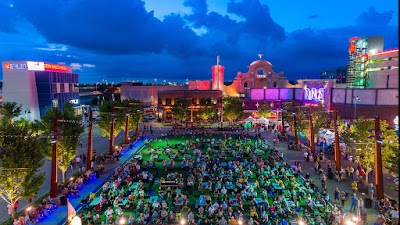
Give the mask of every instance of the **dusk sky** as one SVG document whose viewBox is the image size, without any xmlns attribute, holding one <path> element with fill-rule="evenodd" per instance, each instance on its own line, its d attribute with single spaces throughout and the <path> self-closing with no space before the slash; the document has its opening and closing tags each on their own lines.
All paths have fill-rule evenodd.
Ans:
<svg viewBox="0 0 400 225">
<path fill-rule="evenodd" d="M 120 0 L 113 1 L 99 0 L 0 0 L 0 60 L 28 60 L 61 63 L 72 66 L 74 71 L 79 74 L 80 83 L 93 83 L 102 81 L 115 82 L 138 80 L 146 82 L 181 81 L 195 79 L 211 79 L 211 68 L 216 62 L 216 56 L 220 54 L 220 63 L 225 66 L 225 81 L 233 80 L 238 71 L 247 72 L 247 66 L 258 58 L 257 54 L 263 54 L 263 59 L 271 62 L 275 72 L 283 72 L 288 79 L 305 78 L 318 78 L 320 70 L 333 68 L 347 64 L 348 39 L 354 36 L 384 36 L 384 49 L 398 48 L 398 25 L 399 17 L 397 0 L 340 0 L 332 1 L 310 0 L 305 1 L 293 0 Z"/>
</svg>

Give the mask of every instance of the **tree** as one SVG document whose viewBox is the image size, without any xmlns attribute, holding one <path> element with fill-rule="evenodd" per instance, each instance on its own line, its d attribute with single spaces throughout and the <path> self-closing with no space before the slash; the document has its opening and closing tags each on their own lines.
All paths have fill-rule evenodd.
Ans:
<svg viewBox="0 0 400 225">
<path fill-rule="evenodd" d="M 315 134 L 319 132 L 321 128 L 327 128 L 328 124 L 328 121 L 330 121 L 330 117 L 329 115 L 323 107 L 315 107 L 311 109 L 311 114 L 313 122 L 313 131 L 310 131 L 309 122 L 309 118 L 310 112 L 304 112 L 304 109 L 300 109 L 300 111 L 297 111 L 296 116 L 298 118 L 296 122 L 300 129 L 299 130 L 304 133 L 306 137 L 310 137 L 311 132 Z M 309 141 L 313 141 L 315 140 L 311 140 Z"/>
<path fill-rule="evenodd" d="M 212 99 L 210 98 L 201 98 L 200 101 L 200 110 L 199 114 L 200 118 L 206 122 L 208 120 L 214 117 L 215 113 L 213 106 Z"/>
<path fill-rule="evenodd" d="M 62 112 L 56 108 L 47 108 L 45 114 L 42 118 L 41 123 L 41 128 L 45 133 L 53 130 L 53 120 L 55 116 L 59 120 L 58 125 L 59 129 L 58 134 L 59 135 L 58 142 L 58 166 L 62 173 L 62 181 L 65 182 L 65 174 L 66 170 L 70 167 L 71 161 L 76 157 L 77 153 L 77 149 L 79 142 L 80 135 L 84 132 L 84 126 L 80 123 L 81 117 L 75 114 L 72 104 L 66 103 Z M 47 157 L 51 159 L 52 152 L 52 148 L 47 148 Z"/>
<path fill-rule="evenodd" d="M 0 106 L 0 115 L 2 115 L 2 121 L 0 122 L 6 123 L 10 123 L 14 122 L 14 118 L 19 116 L 21 114 L 22 110 L 22 106 L 19 104 L 15 102 L 3 102 Z"/>
<path fill-rule="evenodd" d="M 43 165 L 46 146 L 46 142 L 41 139 L 28 123 L 15 124 L 6 124 L 0 127 L 0 153 L 0 197 L 11 205 L 12 218 L 14 218 L 15 214 L 13 205 L 20 199 L 29 199 L 34 197 L 42 185 L 45 179 L 44 173 L 38 173 L 38 169 Z"/>
<path fill-rule="evenodd" d="M 187 99 L 183 98 L 179 98 L 175 100 L 175 103 L 172 108 L 172 113 L 174 117 L 182 121 L 187 120 L 189 116 L 188 115 L 187 111 L 189 106 L 189 102 Z"/>
<path fill-rule="evenodd" d="M 261 117 L 268 118 L 270 116 L 271 116 L 272 111 L 269 105 L 265 103 L 261 103 L 259 107 L 258 106 L 258 111 Z"/>
<path fill-rule="evenodd" d="M 237 119 L 241 116 L 243 115 L 243 107 L 242 103 L 239 98 L 235 97 L 224 97 L 223 100 L 223 116 L 227 118 L 228 119 L 230 124 L 232 123 L 232 121 Z"/>
<path fill-rule="evenodd" d="M 374 169 L 375 163 L 375 139 L 369 136 L 372 136 L 375 134 L 369 130 L 374 130 L 375 125 L 373 120 L 360 117 L 353 121 L 350 129 L 346 128 L 339 128 L 341 135 L 341 139 L 346 145 L 348 152 L 356 154 L 356 161 L 365 168 L 365 173 L 366 175 L 365 180 L 368 184 L 368 176 L 370 172 Z M 383 139 L 382 144 L 382 160 L 383 166 L 389 168 L 393 168 L 394 165 L 398 165 L 398 161 L 396 162 L 392 162 L 392 158 L 398 157 L 399 150 L 398 149 L 398 138 L 394 131 L 394 130 L 388 128 L 387 122 L 381 119 L 380 125 Z"/>
<path fill-rule="evenodd" d="M 126 105 L 122 105 L 121 103 L 112 101 L 105 101 L 104 104 L 99 107 L 99 119 L 98 123 L 97 123 L 100 129 L 100 134 L 102 137 L 106 137 L 110 138 L 111 119 L 112 107 L 126 107 Z M 118 108 L 114 108 L 114 135 L 112 136 L 116 137 L 124 128 L 125 122 L 125 114 L 126 116 L 125 110 L 122 110 Z"/>
<path fill-rule="evenodd" d="M 135 129 L 135 136 L 139 135 L 138 134 L 139 123 L 142 122 L 143 118 L 143 114 L 142 103 L 138 100 L 126 99 L 121 102 L 121 105 L 127 107 L 127 112 L 131 112 L 129 114 L 129 128 L 131 129 Z M 125 131 L 125 125 L 122 129 Z"/>
</svg>

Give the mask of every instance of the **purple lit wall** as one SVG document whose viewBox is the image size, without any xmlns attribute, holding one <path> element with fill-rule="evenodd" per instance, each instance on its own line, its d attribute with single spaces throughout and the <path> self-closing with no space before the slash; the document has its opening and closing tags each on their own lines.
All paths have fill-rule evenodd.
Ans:
<svg viewBox="0 0 400 225">
<path fill-rule="evenodd" d="M 281 89 L 276 88 L 278 89 L 265 89 L 265 94 L 266 98 L 264 99 L 269 100 L 278 100 L 279 98 L 279 90 Z"/>
<path fill-rule="evenodd" d="M 251 94 L 251 100 L 264 100 L 264 89 L 251 89 L 250 96 Z"/>
<path fill-rule="evenodd" d="M 280 99 L 284 101 L 291 100 L 292 100 L 293 96 L 294 89 L 288 88 L 284 89 L 280 89 L 280 91 L 279 95 Z"/>
</svg>

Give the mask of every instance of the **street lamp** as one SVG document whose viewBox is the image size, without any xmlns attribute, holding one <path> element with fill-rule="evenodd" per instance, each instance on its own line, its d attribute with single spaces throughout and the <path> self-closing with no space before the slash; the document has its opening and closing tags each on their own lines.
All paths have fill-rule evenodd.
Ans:
<svg viewBox="0 0 400 225">
<path fill-rule="evenodd" d="M 58 133 L 58 120 L 57 116 L 58 110 L 58 99 L 53 99 L 52 102 L 52 106 L 55 112 L 53 120 L 53 129 L 52 133 L 53 137 L 52 146 L 52 156 L 51 175 L 50 196 L 52 198 L 56 198 L 57 196 L 58 176 L 58 170 L 57 172 L 58 166 L 58 157 L 57 159 L 58 153 L 57 145 Z"/>
<path fill-rule="evenodd" d="M 25 119 L 28 120 L 28 113 L 30 116 L 31 112 L 28 108 L 28 110 L 25 110 Z"/>
<path fill-rule="evenodd" d="M 356 119 L 356 113 L 357 101 L 361 101 L 361 98 L 358 96 L 354 97 L 353 96 L 354 108 L 354 119 Z"/>
</svg>

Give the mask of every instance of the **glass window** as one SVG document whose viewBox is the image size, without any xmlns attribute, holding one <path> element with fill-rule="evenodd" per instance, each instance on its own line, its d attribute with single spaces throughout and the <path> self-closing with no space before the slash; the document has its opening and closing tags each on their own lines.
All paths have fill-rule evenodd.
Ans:
<svg viewBox="0 0 400 225">
<path fill-rule="evenodd" d="M 56 83 L 52 83 L 52 93 L 56 93 L 57 91 L 57 84 Z"/>
<path fill-rule="evenodd" d="M 60 91 L 61 93 L 65 92 L 64 83 L 60 83 Z"/>
</svg>

